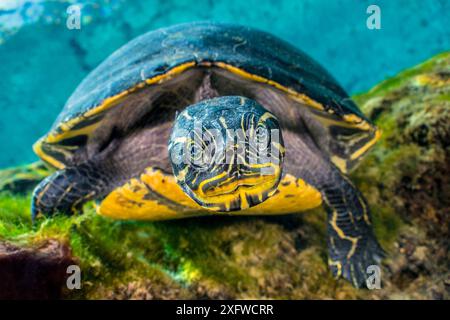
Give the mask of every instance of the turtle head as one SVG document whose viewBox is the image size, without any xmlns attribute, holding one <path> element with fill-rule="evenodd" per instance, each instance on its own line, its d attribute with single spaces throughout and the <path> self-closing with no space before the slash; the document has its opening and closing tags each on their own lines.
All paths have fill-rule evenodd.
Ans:
<svg viewBox="0 0 450 320">
<path fill-rule="evenodd" d="M 219 211 L 228 211 L 243 210 L 261 203 L 274 194 L 281 179 L 284 148 L 281 132 L 277 118 L 253 100 L 242 97 L 228 96 L 206 100 L 188 107 L 177 116 L 169 141 L 169 156 L 176 180 L 186 194 L 201 206 L 210 210 Z"/>
</svg>

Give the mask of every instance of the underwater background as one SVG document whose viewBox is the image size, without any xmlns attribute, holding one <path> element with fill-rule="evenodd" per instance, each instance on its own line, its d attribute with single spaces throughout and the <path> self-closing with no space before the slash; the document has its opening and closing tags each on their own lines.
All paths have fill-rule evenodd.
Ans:
<svg viewBox="0 0 450 320">
<path fill-rule="evenodd" d="M 180 0 L 119 0 L 87 1 L 0 0 L 0 167 L 8 167 L 33 161 L 38 158 L 33 154 L 31 147 L 36 140 L 47 132 L 68 97 L 83 78 L 111 53 L 134 37 L 153 29 L 188 21 L 203 20 L 221 21 L 249 25 L 272 33 L 297 46 L 324 65 L 337 79 L 350 94 L 366 91 L 377 83 L 450 47 L 450 1 L 428 0 L 413 1 L 409 0 L 292 0 L 288 1 L 230 0 L 224 1 Z M 381 8 L 381 30 L 371 30 L 366 27 L 367 7 L 373 3 Z M 66 25 L 67 8 L 74 3 L 81 6 L 81 29 L 68 29 Z"/>
</svg>

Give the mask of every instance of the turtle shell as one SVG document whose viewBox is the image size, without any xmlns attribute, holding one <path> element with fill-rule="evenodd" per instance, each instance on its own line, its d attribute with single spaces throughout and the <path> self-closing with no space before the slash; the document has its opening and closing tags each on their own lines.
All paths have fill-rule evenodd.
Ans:
<svg viewBox="0 0 450 320">
<path fill-rule="evenodd" d="M 323 128 L 316 132 L 318 144 L 329 155 L 330 159 L 344 171 L 353 167 L 357 161 L 375 142 L 380 135 L 378 130 L 363 114 L 329 73 L 316 62 L 300 50 L 273 35 L 247 27 L 219 23 L 199 22 L 179 25 L 150 32 L 136 38 L 117 50 L 86 77 L 70 97 L 48 134 L 39 140 L 34 147 L 35 152 L 45 161 L 58 168 L 63 168 L 77 149 L 85 145 L 89 136 L 100 124 L 103 117 L 131 94 L 149 86 L 156 86 L 176 77 L 190 69 L 198 67 L 216 67 L 263 86 L 270 86 L 310 109 L 312 114 Z M 299 104 L 292 104 L 292 108 L 296 108 Z"/>
</svg>

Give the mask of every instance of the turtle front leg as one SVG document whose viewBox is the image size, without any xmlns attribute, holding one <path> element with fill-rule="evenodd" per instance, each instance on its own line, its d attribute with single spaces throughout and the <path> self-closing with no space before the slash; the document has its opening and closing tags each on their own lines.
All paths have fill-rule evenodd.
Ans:
<svg viewBox="0 0 450 320">
<path fill-rule="evenodd" d="M 33 220 L 39 213 L 50 217 L 56 213 L 73 214 L 77 212 L 85 202 L 99 197 L 105 194 L 109 188 L 109 177 L 100 169 L 95 167 L 90 163 L 86 163 L 78 166 L 70 167 L 60 170 L 43 180 L 34 190 L 32 200 L 32 216 Z"/>
<path fill-rule="evenodd" d="M 327 222 L 327 228 L 328 234 L 327 239 L 329 254 L 328 262 L 332 272 L 336 278 L 342 277 L 348 280 L 356 287 L 365 287 L 368 276 L 367 268 L 372 265 L 379 265 L 381 259 L 384 255 L 384 251 L 379 244 L 373 231 L 371 215 L 368 204 L 362 195 L 353 185 L 350 181 L 317 147 L 307 135 L 299 136 L 288 131 L 284 132 L 286 147 L 286 171 L 292 173 L 317 189 L 322 195 L 323 203 L 326 208 L 328 217 Z"/>
<path fill-rule="evenodd" d="M 368 276 L 368 267 L 372 265 L 379 265 L 384 252 L 378 242 L 373 231 L 371 215 L 366 201 L 362 195 L 353 185 L 349 180 L 336 169 L 331 176 L 323 180 L 320 188 L 327 211 L 328 219 L 327 229 L 328 233 L 327 244 L 328 242 L 329 258 L 328 263 L 335 277 L 343 277 L 351 282 L 356 287 L 366 287 L 366 280 Z"/>
</svg>

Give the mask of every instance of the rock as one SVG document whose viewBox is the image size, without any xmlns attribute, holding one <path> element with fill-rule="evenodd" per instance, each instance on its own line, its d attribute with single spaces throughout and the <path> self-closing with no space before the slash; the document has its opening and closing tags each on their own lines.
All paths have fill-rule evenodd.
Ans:
<svg viewBox="0 0 450 320">
<path fill-rule="evenodd" d="M 428 248 L 425 246 L 419 246 L 418 248 L 417 246 L 413 254 L 413 258 L 417 261 L 421 262 L 421 263 L 425 261 L 427 258 L 427 254 Z"/>
<path fill-rule="evenodd" d="M 441 283 L 450 276 L 449 264 L 450 208 L 450 52 L 439 55 L 428 61 L 380 84 L 367 93 L 354 98 L 365 112 L 383 131 L 383 137 L 358 170 L 353 175 L 364 194 L 368 195 L 372 208 L 381 212 L 393 212 L 410 226 L 401 228 L 396 238 L 397 247 L 393 248 L 388 266 L 391 272 L 389 276 L 396 286 L 405 292 L 412 292 L 410 297 L 436 299 L 436 297 L 449 298 L 450 291 Z"/>
<path fill-rule="evenodd" d="M 383 130 L 383 137 L 363 164 L 361 169 L 354 175 L 364 181 L 368 193 L 377 195 L 375 200 L 390 206 L 407 221 L 415 220 L 431 234 L 439 234 L 441 240 L 448 239 L 450 224 L 450 163 L 450 64 L 449 53 L 445 53 L 380 84 L 367 93 L 356 98 L 362 108 Z M 376 182 L 371 187 L 367 182 Z"/>
<path fill-rule="evenodd" d="M 72 256 L 69 247 L 58 242 L 59 241 L 49 239 L 39 245 L 28 248 L 15 246 L 6 242 L 0 242 L 0 299 L 57 299 L 62 297 L 63 292 L 68 274 L 66 272 L 68 266 L 76 264 L 75 260 Z"/>
<path fill-rule="evenodd" d="M 42 240 L 58 239 L 56 248 L 63 248 L 65 243 L 79 263 L 83 274 L 83 287 L 78 291 L 53 290 L 66 298 L 149 299 L 368 299 L 450 299 L 449 247 L 450 181 L 449 139 L 450 127 L 450 53 L 443 53 L 380 84 L 367 93 L 353 97 L 363 110 L 383 131 L 382 138 L 350 177 L 367 198 L 373 214 L 375 231 L 387 253 L 387 258 L 382 264 L 382 290 L 357 290 L 345 281 L 333 279 L 327 267 L 326 232 L 326 214 L 321 208 L 297 215 L 266 217 L 238 217 L 218 216 L 155 223 L 116 221 L 96 215 L 91 203 L 85 206 L 83 215 L 40 220 L 32 228 L 29 216 L 29 188 L 7 188 L 8 192 L 0 193 L 0 238 L 10 243 L 25 261 L 34 261 L 43 254 L 39 250 L 22 248 L 24 240 L 34 246 Z M 57 285 L 64 285 L 62 280 L 44 272 L 37 278 Z M 7 186 L 22 185 L 19 179 L 11 179 Z M 19 274 L 14 274 L 14 281 L 26 286 Z M 60 270 L 57 262 L 52 263 L 48 270 Z M 60 257 L 71 257 L 60 253 L 67 249 L 57 249 Z M 4 268 L 5 260 L 0 259 L 0 269 Z M 16 297 L 25 292 L 15 290 Z M 27 193 L 17 195 L 16 191 Z"/>
</svg>

